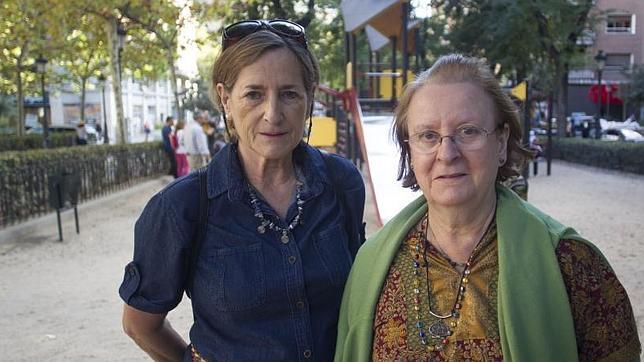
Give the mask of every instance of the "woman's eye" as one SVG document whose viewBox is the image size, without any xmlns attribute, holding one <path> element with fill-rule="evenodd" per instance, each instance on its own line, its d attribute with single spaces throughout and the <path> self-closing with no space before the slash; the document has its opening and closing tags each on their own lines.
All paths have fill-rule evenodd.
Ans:
<svg viewBox="0 0 644 362">
<path fill-rule="evenodd" d="M 435 132 L 423 132 L 425 133 L 421 133 L 419 138 L 424 141 L 431 141 L 429 142 L 436 141 L 439 137 L 439 135 Z"/>
<path fill-rule="evenodd" d="M 245 97 L 250 99 L 252 100 L 256 100 L 261 98 L 261 93 L 258 91 L 250 91 L 245 94 Z"/>
<path fill-rule="evenodd" d="M 287 99 L 295 99 L 299 98 L 299 94 L 297 92 L 293 91 L 285 91 L 284 93 L 283 91 L 283 96 Z"/>
<path fill-rule="evenodd" d="M 465 127 L 461 129 L 461 133 L 466 136 L 478 136 L 480 133 L 481 135 L 481 130 L 479 128 L 475 127 Z"/>
</svg>

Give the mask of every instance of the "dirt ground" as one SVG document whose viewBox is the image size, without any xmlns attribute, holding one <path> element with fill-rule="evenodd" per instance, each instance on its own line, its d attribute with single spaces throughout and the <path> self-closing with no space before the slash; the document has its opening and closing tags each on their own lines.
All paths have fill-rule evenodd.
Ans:
<svg viewBox="0 0 644 362">
<path fill-rule="evenodd" d="M 0 340 L 0 361 L 79 361 L 83 360 L 110 361 L 149 360 L 121 331 L 120 315 L 122 303 L 117 293 L 125 264 L 131 259 L 133 225 L 142 208 L 151 195 L 165 185 L 170 179 L 162 177 L 108 197 L 86 203 L 79 208 L 81 234 L 75 235 L 72 211 L 63 213 L 65 242 L 58 242 L 55 214 L 0 231 Z M 542 174 L 530 178 L 530 201 L 559 220 L 572 226 L 599 246 L 613 266 L 629 294 L 636 315 L 640 336 L 644 335 L 644 259 L 644 240 L 641 235 L 644 213 L 644 176 L 602 170 L 555 161 L 552 176 L 546 177 L 541 163 Z M 192 320 L 189 304 L 185 301 L 168 316 L 174 326 L 186 337 Z M 366 215 L 367 221 L 374 220 L 368 204 Z M 376 228 L 368 227 L 368 234 Z"/>
</svg>

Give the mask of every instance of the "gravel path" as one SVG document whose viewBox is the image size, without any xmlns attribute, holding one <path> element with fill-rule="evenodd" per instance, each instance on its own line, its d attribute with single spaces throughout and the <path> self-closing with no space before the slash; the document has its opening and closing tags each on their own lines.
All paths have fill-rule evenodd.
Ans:
<svg viewBox="0 0 644 362">
<path fill-rule="evenodd" d="M 122 268 L 131 258 L 133 225 L 147 199 L 168 182 L 169 178 L 161 178 L 137 186 L 109 197 L 87 203 L 79 208 L 81 235 L 75 235 L 72 212 L 63 213 L 65 242 L 57 242 L 56 217 L 52 215 L 0 231 L 0 335 L 0 361 L 29 361 L 33 360 L 70 361 L 92 360 L 101 361 L 119 361 L 148 360 L 121 331 L 120 316 L 122 303 L 116 292 L 122 277 Z M 628 292 L 636 314 L 640 336 L 644 335 L 644 262 L 644 242 L 639 234 L 644 216 L 644 177 L 608 171 L 555 161 L 552 176 L 546 177 L 544 173 L 530 179 L 530 201 L 559 220 L 572 226 L 599 246 L 612 264 Z M 169 317 L 175 327 L 186 336 L 192 319 L 189 305 L 184 301 Z"/>
</svg>

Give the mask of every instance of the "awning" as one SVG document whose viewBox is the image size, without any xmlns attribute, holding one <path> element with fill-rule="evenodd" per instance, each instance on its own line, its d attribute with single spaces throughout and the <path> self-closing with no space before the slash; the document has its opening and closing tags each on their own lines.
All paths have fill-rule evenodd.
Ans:
<svg viewBox="0 0 644 362">
<path fill-rule="evenodd" d="M 398 29 L 397 33 L 386 35 L 370 25 L 365 26 L 365 31 L 372 51 L 377 51 L 381 49 L 391 42 L 390 41 L 389 37 L 393 35 L 398 38 L 397 45 L 398 51 L 402 49 L 401 43 L 402 37 L 400 33 L 401 27 L 397 27 Z M 407 48 L 408 52 L 413 52 L 415 45 L 415 41 L 412 30 L 419 27 L 421 23 L 420 20 L 410 20 L 408 24 L 408 46 Z"/>
<path fill-rule="evenodd" d="M 592 85 L 589 89 L 588 96 L 592 103 L 598 103 L 599 98 L 600 100 L 599 94 L 601 94 L 601 104 L 623 105 L 623 100 L 616 95 L 620 88 L 616 84 L 606 85 L 602 84 L 601 88 L 596 85 Z"/>
<path fill-rule="evenodd" d="M 397 4 L 400 9 L 400 3 L 405 0 L 343 0 L 340 5 L 341 11 L 344 19 L 345 29 L 346 32 L 353 32 L 362 29 L 370 21 L 375 17 L 383 13 L 389 13 Z M 400 10 L 398 10 L 398 18 L 400 18 Z"/>
</svg>

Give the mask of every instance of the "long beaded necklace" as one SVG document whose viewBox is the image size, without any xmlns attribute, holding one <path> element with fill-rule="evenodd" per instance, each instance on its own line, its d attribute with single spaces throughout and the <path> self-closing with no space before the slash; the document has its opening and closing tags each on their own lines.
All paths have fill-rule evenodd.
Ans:
<svg viewBox="0 0 644 362">
<path fill-rule="evenodd" d="M 259 206 L 259 200 L 253 187 L 249 183 L 248 190 L 250 197 L 250 201 L 254 210 L 254 216 L 259 219 L 260 223 L 256 230 L 261 234 L 264 234 L 267 229 L 273 230 L 281 234 L 280 239 L 282 243 L 289 243 L 289 238 L 288 233 L 294 229 L 301 221 L 303 213 L 303 202 L 301 198 L 302 183 L 296 180 L 296 194 L 295 194 L 297 209 L 297 213 L 290 223 L 287 227 L 282 227 L 267 219 Z"/>
<path fill-rule="evenodd" d="M 471 269 L 472 261 L 476 252 L 481 244 L 487 233 L 487 228 L 480 239 L 477 243 L 464 266 L 459 279 L 459 285 L 457 291 L 455 300 L 449 313 L 445 314 L 441 314 L 433 311 L 431 307 L 431 287 L 429 275 L 429 260 L 427 257 L 427 249 L 432 246 L 427 239 L 428 219 L 426 216 L 420 231 L 416 234 L 416 240 L 415 251 L 412 265 L 415 278 L 414 285 L 414 308 L 416 321 L 415 325 L 418 331 L 418 336 L 422 345 L 427 346 L 428 352 L 441 351 L 449 344 L 449 338 L 458 324 L 462 303 L 468 282 L 468 277 L 471 273 Z M 425 322 L 421 320 L 420 299 L 420 278 L 421 260 L 426 268 L 425 272 L 426 280 L 428 304 L 428 311 L 430 315 L 437 319 L 426 328 Z M 451 318 L 450 325 L 446 324 L 446 320 Z M 421 255 L 421 242 L 423 245 Z"/>
</svg>

